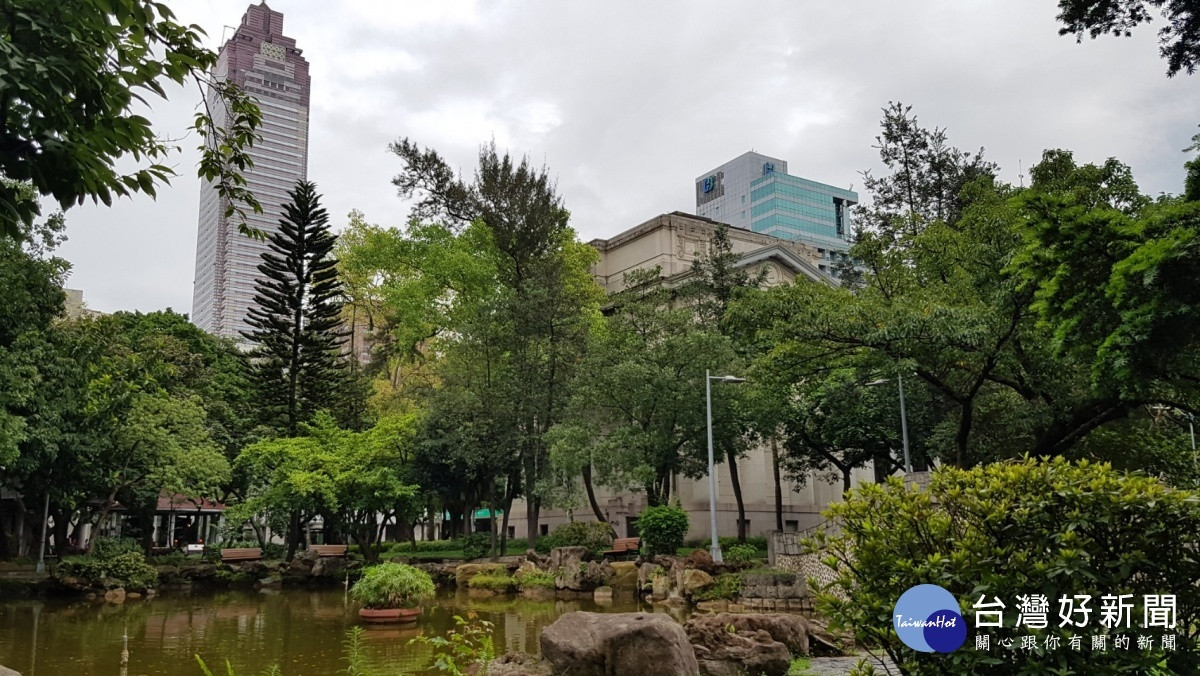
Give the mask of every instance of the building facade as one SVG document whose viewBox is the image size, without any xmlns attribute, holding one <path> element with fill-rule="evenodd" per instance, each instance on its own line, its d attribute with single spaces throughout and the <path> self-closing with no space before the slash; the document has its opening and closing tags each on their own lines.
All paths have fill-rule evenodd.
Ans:
<svg viewBox="0 0 1200 676">
<path fill-rule="evenodd" d="M 289 201 L 288 192 L 307 176 L 310 86 L 309 65 L 294 39 L 283 34 L 283 15 L 263 3 L 249 7 L 232 36 L 221 48 L 213 77 L 236 83 L 255 99 L 263 113 L 259 141 L 248 151 L 255 165 L 245 173 L 248 188 L 264 208 L 261 214 L 246 213 L 247 224 L 269 234 L 276 231 L 283 204 Z M 253 303 L 261 254 L 269 249 L 267 243 L 238 233 L 239 217 L 225 217 L 226 207 L 212 182 L 205 181 L 201 189 L 191 321 L 201 328 L 217 335 L 241 339 L 240 331 L 248 328 L 244 322 Z M 209 106 L 217 127 L 225 125 L 226 110 L 210 93 Z"/>
<path fill-rule="evenodd" d="M 660 268 L 664 285 L 678 285 L 691 276 L 693 260 L 706 254 L 711 237 L 720 224 L 715 220 L 678 212 L 660 215 L 613 237 L 588 242 L 601 256 L 591 270 L 596 280 L 609 294 L 623 290 L 625 273 L 640 269 Z M 822 259 L 817 247 L 804 242 L 776 237 L 739 228 L 728 229 L 733 252 L 741 255 L 738 265 L 757 272 L 766 271 L 766 284 L 804 283 L 837 284 L 837 280 L 820 269 Z M 768 444 L 753 449 L 738 464 L 749 535 L 761 535 L 775 530 L 774 474 L 775 452 Z M 798 487 L 785 479 L 782 486 L 783 522 L 784 530 L 803 530 L 823 522 L 820 512 L 841 497 L 842 483 L 814 476 Z M 671 493 L 689 514 L 689 539 L 704 538 L 710 535 L 708 478 L 696 480 L 676 476 Z M 643 493 L 614 493 L 597 485 L 597 499 L 609 522 L 621 537 L 635 536 L 635 517 L 648 505 Z M 727 465 L 716 467 L 718 533 L 724 536 L 737 534 L 737 510 Z M 539 532 L 547 533 L 572 519 L 589 521 L 595 519 L 586 507 L 572 515 L 562 510 L 542 509 L 539 514 Z M 527 537 L 525 502 L 515 500 L 508 523 L 511 537 Z M 853 482 L 874 480 L 872 465 L 853 471 Z"/>
<path fill-rule="evenodd" d="M 834 275 L 836 265 L 847 260 L 850 207 L 858 203 L 858 195 L 851 191 L 790 175 L 785 161 L 750 151 L 696 178 L 696 214 L 740 228 L 775 237 L 807 243 L 816 250 L 820 259 L 818 268 Z"/>
</svg>

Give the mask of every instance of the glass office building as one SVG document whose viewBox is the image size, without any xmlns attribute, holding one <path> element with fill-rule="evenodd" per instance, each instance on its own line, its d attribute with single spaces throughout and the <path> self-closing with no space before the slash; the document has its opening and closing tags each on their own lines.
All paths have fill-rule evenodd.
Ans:
<svg viewBox="0 0 1200 676">
<path fill-rule="evenodd" d="M 786 161 L 750 151 L 728 162 L 696 179 L 697 214 L 738 227 L 773 236 L 805 243 L 816 248 L 821 258 L 820 269 L 833 274 L 836 263 L 847 260 L 850 207 L 858 203 L 858 195 L 851 191 L 788 174 Z"/>
</svg>

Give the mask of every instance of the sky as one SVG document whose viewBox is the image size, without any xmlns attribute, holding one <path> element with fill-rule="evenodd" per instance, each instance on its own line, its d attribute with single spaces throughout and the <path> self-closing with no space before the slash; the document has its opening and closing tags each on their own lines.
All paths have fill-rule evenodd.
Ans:
<svg viewBox="0 0 1200 676">
<path fill-rule="evenodd" d="M 409 211 L 390 182 L 403 165 L 386 147 L 402 136 L 436 149 L 466 176 L 473 174 L 479 146 L 487 142 L 545 166 L 556 181 L 581 239 L 607 238 L 668 211 L 694 212 L 694 179 L 749 149 L 787 160 L 789 173 L 832 185 L 860 189 L 862 170 L 880 169 L 875 142 L 882 110 L 891 100 L 910 104 L 923 126 L 946 128 L 952 144 L 998 162 L 1005 180 L 1016 184 L 1047 148 L 1069 148 L 1082 163 L 1115 157 L 1130 165 L 1144 193 L 1181 192 L 1186 148 L 1200 120 L 1200 75 L 1167 77 L 1155 34 L 1162 21 L 1138 29 L 1132 38 L 1076 39 L 1059 36 L 1054 0 L 820 0 L 610 0 L 606 2 L 459 0 L 271 0 L 270 7 L 285 14 L 284 28 L 312 65 L 308 169 L 338 230 L 354 208 L 378 225 L 402 226 Z M 195 177 L 198 139 L 185 133 L 201 96 L 196 88 L 172 88 L 145 113 L 164 137 L 178 138 L 181 151 L 170 163 L 179 175 L 157 195 L 122 199 L 110 208 L 88 204 L 67 211 L 68 241 L 58 253 L 74 264 L 68 287 L 83 289 L 87 306 L 100 311 L 173 309 L 190 313 L 200 181 Z M 182 21 L 203 27 L 214 49 L 241 19 L 247 0 L 167 0 Z"/>
</svg>

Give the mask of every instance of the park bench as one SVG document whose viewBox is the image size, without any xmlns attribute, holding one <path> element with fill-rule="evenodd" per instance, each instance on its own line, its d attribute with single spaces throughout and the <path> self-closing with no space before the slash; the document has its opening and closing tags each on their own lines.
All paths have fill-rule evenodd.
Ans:
<svg viewBox="0 0 1200 676">
<path fill-rule="evenodd" d="M 640 549 L 640 538 L 634 537 L 629 538 L 618 538 L 613 541 L 613 546 L 612 550 L 602 553 L 606 556 L 627 556 L 631 554 L 637 554 Z"/>
<path fill-rule="evenodd" d="M 347 556 L 348 546 L 344 545 L 310 545 L 309 549 L 317 553 L 319 557 L 344 558 Z"/>
<path fill-rule="evenodd" d="M 221 550 L 221 556 L 222 562 L 227 562 L 257 561 L 262 559 L 262 548 L 231 548 Z"/>
</svg>

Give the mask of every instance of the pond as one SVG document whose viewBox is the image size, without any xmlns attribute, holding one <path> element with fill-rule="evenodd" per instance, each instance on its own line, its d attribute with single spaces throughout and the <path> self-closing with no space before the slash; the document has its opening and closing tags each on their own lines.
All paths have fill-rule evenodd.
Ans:
<svg viewBox="0 0 1200 676">
<path fill-rule="evenodd" d="M 346 667 L 343 644 L 347 629 L 360 625 L 355 604 L 340 590 L 287 590 L 281 591 L 202 593 L 168 593 L 149 599 L 129 601 L 119 606 L 91 602 L 23 601 L 0 603 L 0 663 L 27 676 L 119 674 L 123 637 L 128 633 L 129 675 L 201 674 L 194 655 L 199 654 L 217 674 L 224 674 L 224 660 L 229 660 L 238 676 L 256 676 L 276 664 L 284 675 L 335 674 Z M 418 633 L 443 634 L 454 626 L 453 616 L 474 611 L 480 619 L 492 622 L 497 655 L 507 651 L 538 652 L 540 630 L 565 612 L 580 610 L 604 612 L 653 611 L 630 595 L 602 607 L 589 600 L 531 600 L 518 597 L 469 598 L 465 593 L 448 592 L 429 604 L 415 627 L 365 627 L 364 649 L 368 662 L 386 674 L 423 673 L 430 663 L 431 648 L 408 643 Z"/>
</svg>

